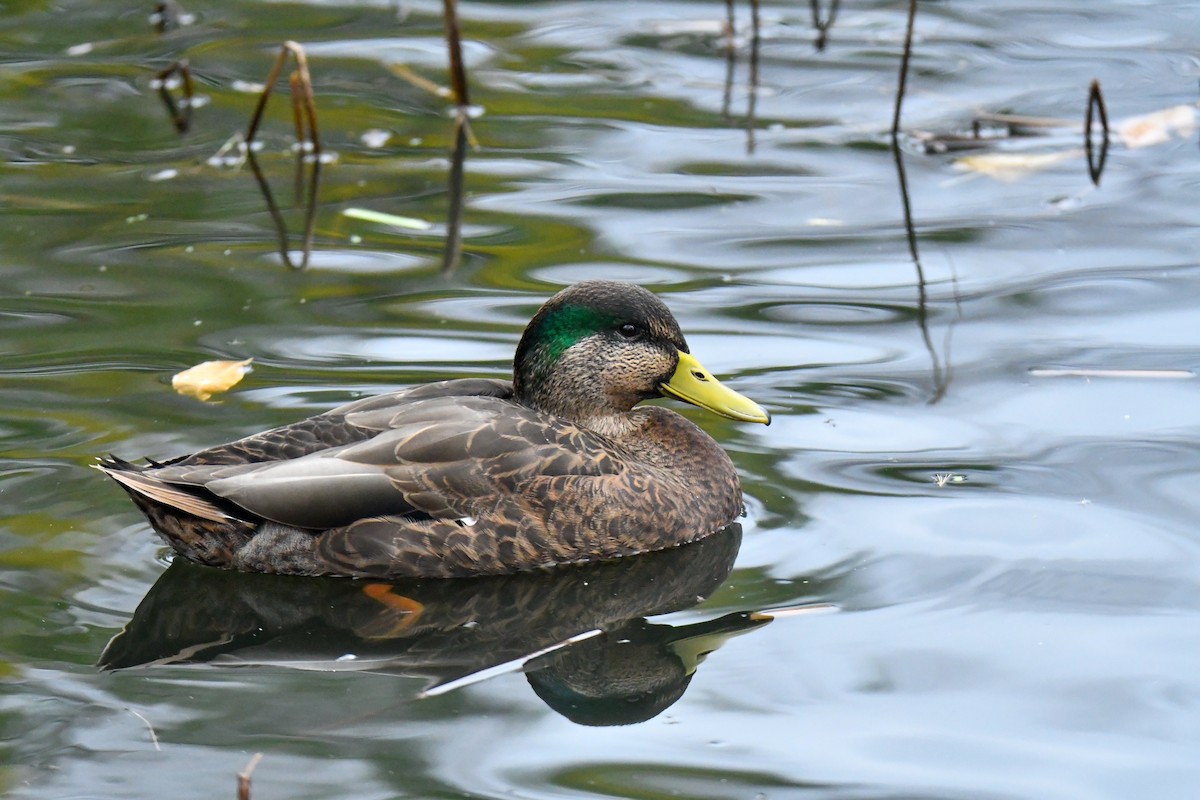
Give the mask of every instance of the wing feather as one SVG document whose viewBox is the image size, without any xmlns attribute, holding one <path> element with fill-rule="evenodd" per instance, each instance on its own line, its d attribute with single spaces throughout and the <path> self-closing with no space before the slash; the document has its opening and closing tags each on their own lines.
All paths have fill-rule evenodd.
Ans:
<svg viewBox="0 0 1200 800">
<path fill-rule="evenodd" d="M 600 476 L 618 472 L 623 466 L 612 454 L 612 444 L 571 424 L 490 393 L 470 396 L 428 396 L 413 400 L 409 393 L 396 393 L 386 399 L 373 398 L 346 406 L 340 422 L 323 426 L 296 424 L 308 434 L 347 425 L 361 432 L 356 440 L 283 459 L 231 464 L 222 459 L 182 461 L 151 470 L 158 481 L 208 491 L 254 515 L 286 525 L 312 530 L 327 530 L 372 517 L 454 520 L 486 516 L 507 498 L 530 497 L 529 487 L 539 478 Z M 265 440 L 260 437 L 253 446 L 262 450 Z"/>
</svg>

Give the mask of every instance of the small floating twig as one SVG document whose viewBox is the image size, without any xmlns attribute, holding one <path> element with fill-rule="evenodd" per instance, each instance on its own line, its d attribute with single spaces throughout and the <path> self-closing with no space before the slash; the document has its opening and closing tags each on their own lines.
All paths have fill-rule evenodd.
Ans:
<svg viewBox="0 0 1200 800">
<path fill-rule="evenodd" d="M 451 90 L 414 72 L 404 64 L 398 63 L 387 63 L 387 67 L 394 75 L 423 90 L 438 97 L 445 98 L 451 96 Z"/>
<path fill-rule="evenodd" d="M 1084 140 L 1089 176 L 1095 186 L 1099 185 L 1100 178 L 1105 164 L 1110 140 L 1110 129 L 1105 105 L 1098 80 L 1093 80 L 1089 89 L 1088 103 L 1085 116 L 1084 133 Z M 1093 123 L 1097 115 L 1101 126 L 1101 138 L 1098 155 L 1094 152 L 1093 139 Z"/>
<path fill-rule="evenodd" d="M 444 0 L 444 23 L 449 63 L 450 87 L 445 87 L 416 73 L 404 64 L 398 63 L 390 63 L 386 65 L 393 74 L 420 89 L 441 98 L 450 97 L 459 109 L 464 109 L 470 104 L 468 84 L 461 46 L 461 31 L 457 13 L 457 0 Z"/>
<path fill-rule="evenodd" d="M 142 721 L 145 725 L 149 733 L 153 745 L 156 751 L 161 751 L 161 747 L 155 731 L 148 719 L 136 710 L 131 708 L 126 708 L 130 713 Z"/>
<path fill-rule="evenodd" d="M 981 112 L 976 118 L 977 123 L 988 123 L 1007 126 L 1012 136 L 1033 135 L 1041 135 L 1047 131 L 1066 126 L 1071 124 L 1071 120 L 1055 118 L 1038 117 L 1026 115 L 1010 114 L 987 112 Z"/>
</svg>

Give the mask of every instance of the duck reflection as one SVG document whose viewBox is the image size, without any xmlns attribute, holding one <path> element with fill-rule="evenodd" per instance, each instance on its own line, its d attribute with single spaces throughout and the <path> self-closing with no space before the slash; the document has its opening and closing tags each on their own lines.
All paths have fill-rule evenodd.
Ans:
<svg viewBox="0 0 1200 800">
<path fill-rule="evenodd" d="M 127 627 L 106 646 L 98 665 L 107 670 L 168 663 L 265 664 L 324 670 L 368 670 L 427 678 L 426 695 L 439 694 L 502 672 L 524 670 L 536 694 L 555 710 L 577 723 L 592 725 L 628 724 L 653 717 L 681 697 L 702 658 L 734 635 L 754 629 L 771 617 L 743 612 L 689 625 L 652 624 L 645 617 L 688 609 L 710 596 L 730 574 L 741 540 L 741 527 L 735 524 L 692 545 L 603 564 L 491 578 L 384 582 L 247 574 L 199 567 L 178 559 L 149 590 Z"/>
</svg>

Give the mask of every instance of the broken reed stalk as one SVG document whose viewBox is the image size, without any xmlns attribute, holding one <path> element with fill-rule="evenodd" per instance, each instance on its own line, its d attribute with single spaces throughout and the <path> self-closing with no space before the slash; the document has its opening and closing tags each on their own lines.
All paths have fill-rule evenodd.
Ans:
<svg viewBox="0 0 1200 800">
<path fill-rule="evenodd" d="M 238 773 L 237 777 L 238 781 L 238 800 L 250 800 L 251 796 L 250 792 L 251 788 L 251 777 L 254 770 L 263 757 L 263 753 L 259 752 L 252 757 L 242 772 Z"/>
<path fill-rule="evenodd" d="M 156 79 L 158 83 L 159 94 L 170 115 L 173 124 L 179 134 L 185 134 L 190 128 L 193 105 L 194 89 L 190 68 L 187 60 L 180 60 L 173 63 L 157 74 Z M 171 94 L 168 84 L 169 79 L 176 74 L 180 77 L 183 96 L 181 102 L 177 104 Z"/>
<path fill-rule="evenodd" d="M 153 726 L 147 718 L 136 710 L 131 708 L 127 708 L 128 711 L 143 722 L 148 730 L 151 741 L 156 751 L 161 751 L 161 747 L 156 733 Z"/>
<path fill-rule="evenodd" d="M 1100 178 L 1106 161 L 1110 137 L 1110 130 L 1107 115 L 1106 108 L 1098 80 L 1093 80 L 1090 87 L 1084 127 L 1084 143 L 1088 166 L 1089 177 L 1095 186 L 1099 185 Z M 1098 157 L 1094 150 L 1093 139 L 1093 130 L 1094 120 L 1098 116 L 1101 127 L 1101 137 Z"/>
<path fill-rule="evenodd" d="M 898 85 L 891 132 L 894 147 L 899 134 L 902 105 L 906 89 L 906 85 L 912 46 L 913 35 L 917 5 L 917 0 L 910 0 L 906 31 L 905 41 L 900 68 Z"/>
<path fill-rule="evenodd" d="M 462 54 L 460 26 L 457 13 L 457 0 L 443 0 L 444 10 L 444 23 L 450 66 L 451 86 L 456 104 L 460 106 L 466 106 L 470 104 L 467 80 Z"/>
<path fill-rule="evenodd" d="M 306 141 L 310 142 L 314 156 L 319 156 L 321 150 L 316 116 L 315 97 L 305 52 L 302 46 L 293 41 L 288 41 L 283 44 L 268 76 L 244 138 L 248 148 L 253 141 L 262 119 L 269 99 L 289 54 L 294 57 L 297 67 L 296 72 L 289 76 L 289 83 L 292 89 L 294 105 L 298 93 L 304 114 L 293 112 L 297 138 L 301 145 Z"/>
</svg>

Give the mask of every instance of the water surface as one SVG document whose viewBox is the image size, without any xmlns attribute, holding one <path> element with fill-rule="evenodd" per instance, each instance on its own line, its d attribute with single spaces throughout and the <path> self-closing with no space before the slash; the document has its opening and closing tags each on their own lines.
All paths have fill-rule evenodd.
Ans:
<svg viewBox="0 0 1200 800">
<path fill-rule="evenodd" d="M 731 59 L 720 2 L 467 3 L 461 8 L 479 144 L 465 154 L 462 262 L 444 275 L 453 130 L 446 102 L 394 76 L 393 63 L 446 82 L 439 3 L 187 3 L 192 24 L 158 35 L 145 5 L 12 3 L 0 23 L 1 340 L 0 575 L 7 613 L 0 634 L 1 786 L 24 798 L 234 796 L 234 776 L 257 751 L 256 797 L 1191 798 L 1200 775 L 1200 538 L 1196 533 L 1200 272 L 1195 249 L 1200 172 L 1195 129 L 1177 125 L 1158 143 L 1134 148 L 1115 137 L 1098 187 L 1089 180 L 1080 135 L 1089 82 L 1099 79 L 1112 122 L 1196 102 L 1196 3 L 922 4 L 904 115 L 904 165 L 920 268 L 913 262 L 888 132 L 906 13 L 895 2 L 843 6 L 819 49 L 808 5 L 765 3 L 756 60 L 748 8 L 739 8 Z M 685 409 L 728 448 L 745 481 L 748 512 L 739 535 L 693 557 L 554 581 L 530 579 L 472 590 L 408 587 L 439 611 L 440 629 L 418 635 L 347 588 L 174 567 L 127 498 L 88 466 L 101 453 L 166 458 L 289 421 L 360 395 L 445 376 L 505 376 L 523 323 L 556 288 L 590 276 L 638 280 L 666 298 L 705 365 L 772 411 L 771 427 L 740 425 Z M 209 161 L 246 122 L 276 49 L 289 38 L 309 48 L 325 149 L 311 267 L 296 273 L 282 265 L 272 221 L 248 171 Z M 304 210 L 293 206 L 293 138 L 284 95 L 270 106 L 259 157 L 297 246 Z M 110 638 L 149 612 L 152 631 L 194 651 L 192 661 L 108 672 L 95 667 Z M 206 358 L 252 358 L 256 369 L 238 388 L 208 404 L 172 393 L 169 375 Z M 969 133 L 977 115 L 1002 113 L 1065 120 L 1035 136 L 997 139 L 963 152 L 927 152 L 922 137 Z M 154 74 L 185 57 L 204 101 L 181 138 L 158 99 Z M 481 646 L 499 663 L 596 628 L 609 629 L 529 664 L 426 696 L 422 690 L 478 669 Z M 1061 153 L 1060 160 L 1021 175 L 970 172 L 962 156 Z M 343 216 L 353 206 L 427 220 L 429 231 L 401 231 Z M 578 695 L 623 682 L 645 688 L 638 702 Z M 494 608 L 555 610 L 563 631 L 540 628 L 536 612 L 488 618 Z M 757 612 L 819 603 L 838 611 L 763 619 Z"/>
</svg>

